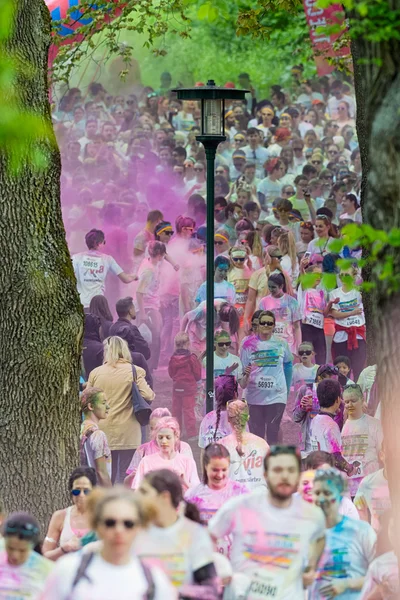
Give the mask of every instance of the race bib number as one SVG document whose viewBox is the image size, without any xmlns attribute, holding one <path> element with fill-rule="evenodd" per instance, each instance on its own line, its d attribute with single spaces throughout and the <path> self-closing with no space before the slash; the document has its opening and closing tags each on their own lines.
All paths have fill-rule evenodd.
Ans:
<svg viewBox="0 0 400 600">
<path fill-rule="evenodd" d="M 321 314 L 313 313 L 308 313 L 305 318 L 306 323 L 312 326 L 322 329 L 323 327 L 324 320 L 322 315 Z"/>
<path fill-rule="evenodd" d="M 353 474 L 348 478 L 353 479 L 359 478 L 364 476 L 363 464 L 362 463 L 360 459 L 361 458 L 355 457 L 352 462 L 354 464 L 355 462 L 355 470 Z"/>
<path fill-rule="evenodd" d="M 272 390 L 275 386 L 276 385 L 276 381 L 274 377 L 268 376 L 262 376 L 262 375 L 257 378 L 256 383 L 257 387 L 260 389 Z"/>
<path fill-rule="evenodd" d="M 248 295 L 247 291 L 242 293 L 236 293 L 236 303 L 239 304 L 246 304 Z"/>
<path fill-rule="evenodd" d="M 285 331 L 285 325 L 282 323 L 276 323 L 275 327 L 274 332 L 276 335 L 284 335 Z"/>
<path fill-rule="evenodd" d="M 359 327 L 363 324 L 362 323 L 361 319 L 357 316 L 353 317 L 349 317 L 347 320 L 346 318 L 346 326 L 349 327 L 356 326 L 354 327 Z"/>
<path fill-rule="evenodd" d="M 281 575 L 277 575 L 263 570 L 259 570 L 254 573 L 246 596 L 245 595 L 246 600 L 278 600 L 282 597 L 283 579 Z"/>
</svg>

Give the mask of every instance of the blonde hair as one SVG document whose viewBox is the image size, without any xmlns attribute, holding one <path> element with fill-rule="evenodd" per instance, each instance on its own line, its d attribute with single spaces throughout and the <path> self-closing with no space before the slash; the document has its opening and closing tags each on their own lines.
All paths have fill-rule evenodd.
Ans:
<svg viewBox="0 0 400 600">
<path fill-rule="evenodd" d="M 249 409 L 247 403 L 241 400 L 233 400 L 227 404 L 227 410 L 228 420 L 233 430 L 235 436 L 238 443 L 236 449 L 239 455 L 239 456 L 243 456 L 244 452 L 242 448 L 243 439 L 242 439 L 246 424 L 249 418 Z"/>
<path fill-rule="evenodd" d="M 90 528 L 95 531 L 102 518 L 105 506 L 110 502 L 119 501 L 124 501 L 130 504 L 136 508 L 138 515 L 138 521 L 140 526 L 146 528 L 157 516 L 158 512 L 155 505 L 150 501 L 143 499 L 134 492 L 121 486 L 117 486 L 107 489 L 98 487 L 93 490 L 88 497 L 87 504 Z"/>
<path fill-rule="evenodd" d="M 174 339 L 175 349 L 180 349 L 190 343 L 190 339 L 188 334 L 185 332 L 178 332 Z"/>
<path fill-rule="evenodd" d="M 285 231 L 278 237 L 278 247 L 281 251 L 283 255 L 288 255 L 291 261 L 292 272 L 294 273 L 297 265 L 297 256 L 295 239 L 291 231 Z"/>
<path fill-rule="evenodd" d="M 115 367 L 119 360 L 123 359 L 131 363 L 132 363 L 132 359 L 130 351 L 126 341 L 121 338 L 117 336 L 112 336 L 105 339 L 103 343 L 104 353 L 103 364 L 107 363 L 109 365 Z"/>
</svg>

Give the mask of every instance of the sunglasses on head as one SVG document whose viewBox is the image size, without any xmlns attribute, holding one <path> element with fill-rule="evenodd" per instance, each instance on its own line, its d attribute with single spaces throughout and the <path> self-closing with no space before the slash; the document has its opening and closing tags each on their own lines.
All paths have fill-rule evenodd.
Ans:
<svg viewBox="0 0 400 600">
<path fill-rule="evenodd" d="M 129 519 L 119 520 L 111 518 L 107 518 L 102 521 L 103 525 L 107 528 L 115 528 L 118 523 L 124 524 L 123 525 L 126 530 L 127 529 L 132 529 L 136 526 L 136 522 L 132 520 Z"/>
<path fill-rule="evenodd" d="M 90 494 L 91 490 L 86 488 L 87 489 L 73 489 L 71 492 L 72 495 L 76 497 L 80 496 L 82 492 L 85 496 L 86 496 Z"/>
<path fill-rule="evenodd" d="M 34 525 L 30 523 L 21 524 L 15 523 L 11 521 L 6 525 L 4 533 L 7 536 L 15 535 L 21 538 L 31 538 L 37 536 L 39 533 L 39 529 Z"/>
<path fill-rule="evenodd" d="M 355 383 L 351 384 L 345 385 L 343 389 L 345 390 L 350 389 L 357 389 L 362 390 L 361 386 L 358 384 Z"/>
<path fill-rule="evenodd" d="M 231 346 L 231 341 L 227 342 L 217 342 L 218 347 L 227 347 L 227 348 Z"/>
<path fill-rule="evenodd" d="M 299 356 L 310 356 L 312 353 L 312 351 L 310 350 L 300 350 L 299 352 Z"/>
<path fill-rule="evenodd" d="M 245 260 L 244 256 L 243 258 L 241 257 L 232 257 L 232 260 L 235 262 L 244 262 Z"/>
<path fill-rule="evenodd" d="M 275 322 L 273 321 L 260 321 L 259 324 L 261 326 L 271 327 L 275 325 Z"/>
<path fill-rule="evenodd" d="M 305 228 L 310 229 L 312 230 L 313 228 L 313 224 L 311 222 L 307 222 L 301 221 L 300 224 L 301 227 Z"/>
<path fill-rule="evenodd" d="M 267 456 L 276 456 L 282 454 L 292 454 L 296 456 L 296 457 L 300 457 L 300 453 L 297 447 L 293 445 L 271 445 L 267 454 Z"/>
</svg>

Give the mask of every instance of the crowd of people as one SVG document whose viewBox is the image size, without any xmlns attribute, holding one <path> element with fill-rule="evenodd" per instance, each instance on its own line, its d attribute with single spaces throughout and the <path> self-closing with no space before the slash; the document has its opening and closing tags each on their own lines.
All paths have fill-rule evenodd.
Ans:
<svg viewBox="0 0 400 600">
<path fill-rule="evenodd" d="M 245 100 L 228 102 L 225 117 L 226 141 L 219 145 L 215 163 L 214 307 L 215 311 L 214 358 L 215 391 L 214 410 L 205 413 L 206 294 L 206 167 L 204 147 L 198 142 L 200 111 L 198 102 L 176 100 L 170 73 L 162 73 L 159 90 L 143 87 L 130 94 L 116 96 L 95 81 L 84 91 L 72 87 L 54 108 L 53 120 L 62 155 L 62 211 L 78 289 L 85 315 L 80 398 L 82 413 L 79 465 L 65 480 L 72 501 L 49 516 L 48 532 L 41 532 L 37 518 L 26 512 L 7 514 L 0 504 L 0 598 L 55 600 L 173 599 L 276 600 L 394 600 L 400 591 L 385 457 L 375 365 L 367 365 L 366 329 L 358 261 L 362 251 L 349 243 L 345 226 L 362 221 L 360 207 L 361 166 L 355 124 L 355 104 L 352 83 L 333 76 L 304 81 L 302 65 L 293 67 L 290 87 L 272 86 L 267 98 L 260 98 L 246 72 L 224 86 L 250 90 Z M 297 446 L 286 439 L 281 425 L 284 416 L 300 436 Z M 162 387 L 163 403 L 156 400 Z"/>
</svg>

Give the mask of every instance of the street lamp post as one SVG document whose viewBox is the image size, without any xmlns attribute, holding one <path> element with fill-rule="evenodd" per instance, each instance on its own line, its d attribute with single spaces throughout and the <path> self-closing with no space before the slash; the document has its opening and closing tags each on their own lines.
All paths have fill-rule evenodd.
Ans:
<svg viewBox="0 0 400 600">
<path fill-rule="evenodd" d="M 214 388 L 214 163 L 218 145 L 226 139 L 224 132 L 225 100 L 244 100 L 247 90 L 216 87 L 214 80 L 209 80 L 206 86 L 191 88 L 180 88 L 172 91 L 177 93 L 178 100 L 201 100 L 201 134 L 195 138 L 205 147 L 207 166 L 207 194 L 206 261 L 206 407 L 207 413 L 213 410 Z"/>
</svg>

